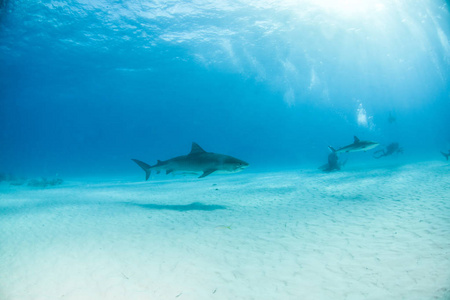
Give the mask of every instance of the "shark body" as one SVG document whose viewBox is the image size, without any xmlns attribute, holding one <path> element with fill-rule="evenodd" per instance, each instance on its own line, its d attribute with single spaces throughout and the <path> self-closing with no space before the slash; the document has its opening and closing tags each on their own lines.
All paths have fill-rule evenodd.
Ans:
<svg viewBox="0 0 450 300">
<path fill-rule="evenodd" d="M 341 153 L 345 153 L 362 151 L 366 151 L 374 148 L 378 146 L 380 144 L 372 141 L 360 141 L 358 137 L 354 136 L 354 142 L 351 144 L 340 148 L 336 150 L 333 148 L 329 146 L 329 148 L 337 154 Z"/>
<path fill-rule="evenodd" d="M 198 144 L 192 143 L 191 152 L 187 155 L 180 156 L 164 161 L 158 160 L 156 165 L 151 166 L 143 162 L 136 159 L 131 159 L 135 162 L 145 171 L 147 181 L 152 171 L 153 170 L 159 173 L 163 170 L 168 174 L 175 172 L 194 173 L 203 172 L 199 177 L 200 178 L 206 177 L 214 172 L 226 172 L 231 173 L 240 171 L 249 166 L 249 164 L 244 161 L 238 159 L 231 156 L 209 152 L 207 152 L 201 148 Z"/>
</svg>

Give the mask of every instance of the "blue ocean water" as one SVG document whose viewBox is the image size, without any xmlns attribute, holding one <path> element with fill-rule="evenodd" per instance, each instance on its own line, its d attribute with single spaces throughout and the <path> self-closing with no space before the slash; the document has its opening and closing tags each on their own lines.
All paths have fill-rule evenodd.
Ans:
<svg viewBox="0 0 450 300">
<path fill-rule="evenodd" d="M 330 145 L 337 148 L 352 143 L 354 134 L 363 140 L 378 141 L 382 147 L 397 141 L 405 151 L 388 159 L 407 161 L 445 160 L 439 152 L 450 149 L 450 15 L 447 1 L 359 1 L 353 0 L 331 1 L 106 1 L 96 0 L 52 1 L 2 0 L 0 6 L 0 172 L 29 176 L 83 176 L 135 174 L 143 173 L 129 158 L 138 158 L 150 163 L 188 153 L 193 140 L 209 151 L 233 155 L 250 163 L 250 170 L 274 170 L 286 168 L 316 168 L 326 162 Z M 382 164 L 387 160 L 373 160 L 371 152 L 349 155 L 349 166 L 367 163 Z"/>
</svg>

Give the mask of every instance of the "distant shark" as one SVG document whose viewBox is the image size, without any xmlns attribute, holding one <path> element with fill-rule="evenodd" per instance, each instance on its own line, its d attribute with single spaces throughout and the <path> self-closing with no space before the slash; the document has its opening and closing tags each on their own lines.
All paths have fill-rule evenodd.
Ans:
<svg viewBox="0 0 450 300">
<path fill-rule="evenodd" d="M 336 150 L 333 148 L 329 146 L 329 148 L 337 154 L 346 152 L 345 153 L 361 151 L 366 151 L 374 148 L 378 146 L 380 144 L 375 142 L 369 141 L 360 141 L 358 137 L 354 136 L 354 143 L 351 144 L 343 147 Z"/>
<path fill-rule="evenodd" d="M 450 151 L 449 149 L 448 153 L 445 153 L 441 151 L 441 153 L 445 158 L 446 156 L 446 160 L 448 160 L 450 155 Z"/>
<path fill-rule="evenodd" d="M 249 166 L 247 162 L 240 160 L 231 156 L 209 152 L 207 152 L 201 148 L 198 144 L 192 143 L 191 152 L 187 155 L 180 156 L 164 161 L 158 160 L 156 165 L 151 166 L 143 162 L 136 159 L 131 159 L 135 162 L 145 171 L 147 181 L 153 169 L 159 174 L 161 170 L 165 170 L 167 175 L 173 172 L 204 172 L 197 178 L 203 178 L 217 171 L 226 172 L 238 172 Z"/>
<path fill-rule="evenodd" d="M 396 120 L 395 116 L 394 116 L 390 113 L 389 112 L 388 122 L 391 124 L 395 122 L 396 122 Z"/>
<path fill-rule="evenodd" d="M 340 170 L 342 166 L 344 166 L 346 162 L 346 161 L 343 163 L 341 163 L 337 160 L 339 159 L 337 153 L 336 155 L 336 150 L 335 150 L 331 147 L 329 147 L 329 148 L 332 153 L 331 152 L 328 156 L 328 163 L 321 166 L 318 168 L 325 172 L 330 172 L 336 170 Z"/>
</svg>

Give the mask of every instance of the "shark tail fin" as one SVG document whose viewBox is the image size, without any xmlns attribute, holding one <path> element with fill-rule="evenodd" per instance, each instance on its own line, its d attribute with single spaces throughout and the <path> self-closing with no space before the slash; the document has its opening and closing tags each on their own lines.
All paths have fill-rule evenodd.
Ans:
<svg viewBox="0 0 450 300">
<path fill-rule="evenodd" d="M 333 148 L 334 147 L 329 146 L 328 147 L 333 153 L 337 151 Z"/>
<path fill-rule="evenodd" d="M 441 154 L 446 157 L 446 159 L 447 161 L 450 155 L 450 150 L 448 154 L 441 151 Z"/>
<path fill-rule="evenodd" d="M 147 181 L 151 173 L 151 166 L 143 162 L 136 159 L 131 159 L 137 164 L 145 171 L 146 175 L 146 179 Z"/>
</svg>

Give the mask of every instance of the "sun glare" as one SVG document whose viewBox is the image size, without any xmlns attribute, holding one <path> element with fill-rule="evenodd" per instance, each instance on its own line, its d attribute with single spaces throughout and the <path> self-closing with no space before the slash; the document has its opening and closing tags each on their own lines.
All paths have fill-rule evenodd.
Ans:
<svg viewBox="0 0 450 300">
<path fill-rule="evenodd" d="M 373 12 L 380 12 L 385 9 L 385 5 L 380 1 L 358 0 L 308 0 L 309 4 L 315 6 L 319 7 L 323 10 L 331 14 L 333 14 L 339 17 L 350 18 L 359 17 L 364 16 Z"/>
</svg>

